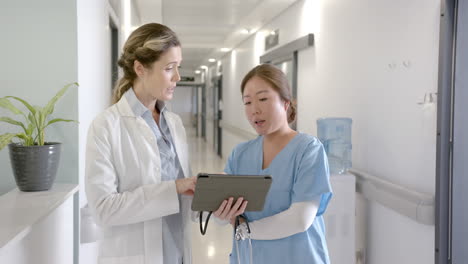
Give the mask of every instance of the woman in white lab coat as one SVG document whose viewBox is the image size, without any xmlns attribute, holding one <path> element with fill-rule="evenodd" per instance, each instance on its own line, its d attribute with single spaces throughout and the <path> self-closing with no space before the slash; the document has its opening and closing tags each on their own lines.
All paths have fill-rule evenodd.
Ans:
<svg viewBox="0 0 468 264">
<path fill-rule="evenodd" d="M 185 130 L 179 117 L 166 109 L 165 102 L 172 99 L 176 83 L 180 78 L 178 70 L 182 59 L 180 43 L 174 32 L 164 25 L 152 23 L 144 25 L 134 31 L 126 42 L 118 64 L 122 68 L 124 75 L 118 82 L 114 95 L 114 104 L 98 116 L 92 123 L 89 130 L 86 153 L 86 175 L 85 186 L 88 203 L 94 218 L 102 230 L 102 237 L 99 244 L 99 264 L 191 264 L 190 231 L 190 205 L 197 178 L 191 176 Z"/>
</svg>

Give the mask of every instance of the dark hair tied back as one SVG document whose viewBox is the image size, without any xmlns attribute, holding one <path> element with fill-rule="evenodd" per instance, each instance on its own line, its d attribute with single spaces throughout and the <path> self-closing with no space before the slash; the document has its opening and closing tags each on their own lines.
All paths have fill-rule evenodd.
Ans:
<svg viewBox="0 0 468 264">
<path fill-rule="evenodd" d="M 286 102 L 289 102 L 288 115 L 288 123 L 292 123 L 296 120 L 296 116 L 297 106 L 295 100 L 292 98 L 291 91 L 288 80 L 286 76 L 281 70 L 274 66 L 270 64 L 262 64 L 257 66 L 247 73 L 243 79 L 241 83 L 241 93 L 243 94 L 246 85 L 248 81 L 254 77 L 257 77 L 270 84 L 273 89 L 279 94 L 281 99 Z"/>
</svg>

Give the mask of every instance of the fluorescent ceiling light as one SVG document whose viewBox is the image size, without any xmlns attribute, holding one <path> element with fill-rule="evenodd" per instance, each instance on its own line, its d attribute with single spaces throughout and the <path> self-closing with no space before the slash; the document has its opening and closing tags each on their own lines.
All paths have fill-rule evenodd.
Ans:
<svg viewBox="0 0 468 264">
<path fill-rule="evenodd" d="M 215 62 L 217 60 L 213 58 L 211 58 L 207 60 L 210 62 Z"/>
</svg>

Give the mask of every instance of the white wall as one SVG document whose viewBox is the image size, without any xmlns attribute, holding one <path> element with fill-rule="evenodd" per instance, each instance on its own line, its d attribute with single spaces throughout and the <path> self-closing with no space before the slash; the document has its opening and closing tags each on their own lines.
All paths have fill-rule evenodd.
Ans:
<svg viewBox="0 0 468 264">
<path fill-rule="evenodd" d="M 434 194 L 436 138 L 436 105 L 418 105 L 425 93 L 436 92 L 437 83 L 439 12 L 440 2 L 435 0 L 415 0 L 379 1 L 361 0 L 352 1 L 336 0 L 302 0 L 295 4 L 263 28 L 266 32 L 276 29 L 280 31 L 279 46 L 310 33 L 315 35 L 315 46 L 299 52 L 298 95 L 298 130 L 316 135 L 316 119 L 320 117 L 345 116 L 353 118 L 353 167 L 360 169 L 419 191 Z M 367 263 L 389 264 L 394 263 L 433 263 L 434 227 L 419 224 L 377 204 L 370 203 L 366 220 L 368 224 L 367 235 Z M 241 129 L 252 131 L 245 118 L 240 112 L 242 108 L 239 87 L 244 74 L 258 63 L 258 55 L 263 53 L 258 34 L 241 43 L 231 54 L 223 58 L 224 72 L 224 97 L 230 99 L 225 101 L 224 120 Z M 231 147 L 244 140 L 224 131 L 223 153 L 230 153 Z"/>
<path fill-rule="evenodd" d="M 222 61 L 223 65 L 223 122 L 229 125 L 254 134 L 256 133 L 246 119 L 244 113 L 244 108 L 241 97 L 240 88 L 241 81 L 247 72 L 259 63 L 259 57 L 255 54 L 261 54 L 263 51 L 259 45 L 255 46 L 255 36 L 254 36 L 241 43 L 241 44 L 224 57 Z M 232 149 L 240 142 L 248 140 L 249 138 L 242 137 L 228 129 L 223 129 L 222 148 L 222 154 L 223 158 L 227 159 L 231 153 Z M 257 52 L 255 52 L 255 48 L 257 48 Z"/>
<path fill-rule="evenodd" d="M 27 0 L 19 1 L 2 1 L 0 12 L 0 31 L 2 35 L 2 41 L 0 41 L 0 56 L 4 62 L 0 64 L 0 97 L 11 95 L 20 97 L 35 105 L 44 106 L 65 84 L 78 81 L 77 64 L 76 1 L 48 0 L 41 1 Z M 78 125 L 71 123 L 58 123 L 46 130 L 46 141 L 58 141 L 63 142 L 60 164 L 55 182 L 78 183 Z M 78 88 L 71 88 L 57 104 L 53 117 L 58 117 L 78 120 Z M 8 155 L 8 149 L 0 151 L 0 195 L 5 193 L 16 187 L 13 176 Z M 8 125 L 0 124 L 0 133 L 11 132 L 14 127 Z M 6 115 L 6 110 L 0 109 L 0 116 Z"/>
<path fill-rule="evenodd" d="M 84 185 L 86 140 L 89 127 L 94 117 L 110 105 L 111 93 L 111 34 L 109 24 L 109 6 L 106 1 L 80 0 L 77 4 L 78 34 L 78 77 L 81 85 L 79 96 L 79 112 L 80 122 L 79 141 L 81 141 L 79 155 L 79 169 L 80 196 L 79 207 L 82 208 L 87 202 Z M 80 244 L 80 263 L 97 263 L 97 243 L 90 243 L 88 244 Z"/>
<path fill-rule="evenodd" d="M 299 129 L 315 133 L 316 129 L 315 121 L 318 117 L 331 116 L 348 116 L 353 118 L 353 167 L 360 169 L 416 190 L 433 194 L 435 189 L 436 119 L 436 105 L 423 106 L 416 103 L 423 101 L 425 93 L 437 91 L 439 8 L 440 3 L 436 1 L 415 0 L 411 1 L 361 1 L 350 3 L 340 3 L 339 7 L 330 3 L 318 6 L 321 17 L 314 47 L 299 54 Z M 368 263 L 433 263 L 434 227 L 422 225 L 374 203 L 370 203 L 368 208 L 367 251 Z M 300 113 L 307 113 L 306 117 Z"/>
<path fill-rule="evenodd" d="M 73 237 L 74 211 L 73 194 L 64 201 L 58 201 L 62 203 L 48 214 L 44 213 L 44 217 L 26 228 L 24 232 L 18 236 L 6 246 L 0 249 L 0 263 L 5 264 L 56 264 L 73 263 L 74 255 L 73 245 L 74 241 Z M 29 208 L 37 210 L 42 207 L 27 206 Z M 37 211 L 31 214 L 37 217 Z M 54 199 L 52 195 L 45 197 Z M 29 223 L 31 222 L 25 219 L 25 222 Z M 53 202 L 58 202 L 57 199 Z M 15 228 L 23 226 L 20 225 Z"/>
<path fill-rule="evenodd" d="M 78 76 L 80 84 L 79 103 L 79 111 L 80 129 L 79 133 L 80 145 L 79 157 L 80 201 L 80 208 L 84 206 L 87 202 L 86 196 L 84 190 L 85 156 L 86 140 L 89 126 L 94 118 L 101 112 L 111 104 L 112 89 L 111 78 L 111 33 L 109 24 L 110 14 L 114 13 L 118 21 L 115 21 L 119 26 L 119 50 L 118 55 L 120 56 L 124 41 L 123 36 L 123 15 L 126 11 L 128 7 L 123 4 L 124 0 L 107 2 L 109 1 L 79 0 L 77 4 L 78 32 Z M 88 264 L 97 263 L 97 243 L 80 244 L 80 263 L 86 263 Z M 130 5 L 131 11 L 126 13 L 130 15 L 131 25 L 138 26 L 139 17 L 135 17 L 135 8 L 133 3 Z"/>
<path fill-rule="evenodd" d="M 191 126 L 192 104 L 192 87 L 177 87 L 175 90 L 173 99 L 168 103 L 170 110 L 177 114 L 181 117 L 183 124 L 187 127 Z"/>
<path fill-rule="evenodd" d="M 86 140 L 89 127 L 94 117 L 110 105 L 111 101 L 111 43 L 109 22 L 108 5 L 105 1 L 81 0 L 77 2 L 78 22 L 78 77 L 81 85 L 80 89 L 79 100 L 80 132 L 80 160 L 80 180 L 81 190 L 84 191 L 84 174 L 85 156 Z M 86 204 L 86 197 L 83 192 L 80 198 L 80 208 Z"/>
</svg>

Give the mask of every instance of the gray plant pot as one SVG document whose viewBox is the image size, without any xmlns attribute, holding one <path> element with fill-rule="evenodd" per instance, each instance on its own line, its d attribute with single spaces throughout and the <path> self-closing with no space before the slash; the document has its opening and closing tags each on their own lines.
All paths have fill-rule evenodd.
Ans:
<svg viewBox="0 0 468 264">
<path fill-rule="evenodd" d="M 60 157 L 61 147 L 61 143 L 56 143 L 52 142 L 47 144 L 46 142 L 44 146 L 25 146 L 15 143 L 8 144 L 11 164 L 16 182 L 19 189 L 26 192 L 33 191 L 44 191 L 50 189 L 55 179 Z"/>
</svg>

